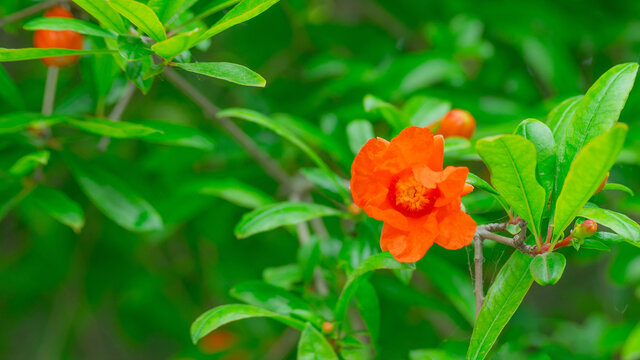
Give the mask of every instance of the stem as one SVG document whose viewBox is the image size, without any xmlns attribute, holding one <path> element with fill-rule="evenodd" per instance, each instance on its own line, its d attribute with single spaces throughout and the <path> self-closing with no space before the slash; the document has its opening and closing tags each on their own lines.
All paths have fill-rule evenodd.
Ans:
<svg viewBox="0 0 640 360">
<path fill-rule="evenodd" d="M 229 118 L 223 117 L 217 117 L 218 107 L 214 104 L 201 92 L 179 75 L 173 69 L 168 69 L 164 71 L 166 77 L 174 86 L 180 90 L 195 103 L 200 106 L 206 118 L 217 123 L 224 130 L 241 146 L 245 149 L 248 154 L 260 165 L 269 176 L 278 181 L 287 188 L 291 188 L 291 180 L 289 176 L 274 159 L 264 153 L 251 138 L 247 135 L 234 123 Z"/>
<path fill-rule="evenodd" d="M 51 0 L 49 1 L 43 2 L 21 10 L 14 13 L 10 15 L 4 17 L 0 22 L 0 27 L 5 25 L 19 20 L 23 18 L 28 17 L 36 13 L 47 9 L 59 3 L 67 2 L 67 0 Z"/>
<path fill-rule="evenodd" d="M 48 66 L 46 81 L 43 99 L 42 108 L 42 114 L 49 117 L 52 113 L 54 104 L 58 77 L 59 72 L 59 68 L 54 66 Z"/>
<path fill-rule="evenodd" d="M 122 96 L 118 101 L 112 110 L 108 118 L 112 121 L 116 122 L 120 120 L 125 109 L 129 103 L 134 93 L 136 88 L 133 83 L 129 82 L 126 87 Z M 110 143 L 111 138 L 106 136 L 101 138 L 97 146 L 98 151 L 103 152 L 107 149 Z"/>
<path fill-rule="evenodd" d="M 475 235 L 474 240 L 474 252 L 475 274 L 475 284 L 474 293 L 476 300 L 476 318 L 477 318 L 484 300 L 483 283 L 483 240 L 480 235 Z"/>
</svg>

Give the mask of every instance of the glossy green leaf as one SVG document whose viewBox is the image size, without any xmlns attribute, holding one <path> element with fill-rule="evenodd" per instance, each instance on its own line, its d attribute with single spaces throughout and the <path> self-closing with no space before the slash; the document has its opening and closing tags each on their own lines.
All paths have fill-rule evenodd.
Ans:
<svg viewBox="0 0 640 360">
<path fill-rule="evenodd" d="M 491 180 L 493 185 L 511 207 L 515 210 L 516 214 L 527 221 L 529 229 L 538 240 L 542 213 L 546 204 L 545 197 L 545 189 L 536 181 L 536 149 L 532 142 L 520 136 L 514 135 L 503 135 L 491 138 L 479 140 L 476 145 L 476 150 L 491 171 Z"/>
<path fill-rule="evenodd" d="M 624 185 L 615 183 L 607 183 L 603 188 L 603 190 L 616 190 L 620 191 L 625 192 L 631 196 L 634 196 L 634 192 L 628 187 Z"/>
<path fill-rule="evenodd" d="M 135 121 L 140 125 L 156 131 L 142 137 L 142 140 L 153 143 L 174 146 L 194 148 L 206 151 L 212 151 L 214 148 L 214 141 L 206 134 L 196 129 L 189 126 L 163 121 L 146 120 Z"/>
<path fill-rule="evenodd" d="M 132 0 L 108 0 L 109 5 L 115 10 L 130 21 L 140 30 L 157 42 L 162 41 L 166 39 L 166 33 L 162 23 L 152 9 L 148 6 L 140 2 Z"/>
<path fill-rule="evenodd" d="M 186 0 L 150 0 L 147 4 L 156 14 L 162 23 L 167 23 L 181 8 Z"/>
<path fill-rule="evenodd" d="M 4 66 L 0 65 L 0 98 L 4 100 L 4 103 L 15 109 L 20 110 L 25 109 L 25 105 L 24 100 L 20 91 L 5 69 Z"/>
<path fill-rule="evenodd" d="M 50 48 L 46 49 L 42 48 L 32 48 L 10 49 L 0 49 L 0 62 L 8 62 L 39 59 L 46 57 L 52 57 L 70 55 L 90 55 L 111 53 L 111 50 L 78 50 L 64 49 Z"/>
<path fill-rule="evenodd" d="M 301 321 L 250 305 L 236 304 L 225 305 L 214 308 L 202 314 L 195 320 L 191 326 L 191 338 L 194 344 L 209 333 L 226 324 L 235 321 L 250 318 L 272 318 L 285 324 L 301 330 L 305 328 L 305 324 Z"/>
<path fill-rule="evenodd" d="M 67 161 L 76 180 L 85 194 L 103 214 L 127 230 L 137 232 L 143 232 L 163 229 L 163 225 L 161 217 L 149 202 L 144 199 L 126 183 L 119 178 L 94 164 L 78 159 L 67 157 Z"/>
<path fill-rule="evenodd" d="M 555 107 L 548 115 L 548 125 L 554 135 L 555 143 L 558 144 L 564 144 L 564 141 L 568 124 L 570 123 L 577 108 L 584 96 L 582 95 L 578 95 L 565 100 Z"/>
<path fill-rule="evenodd" d="M 216 78 L 245 86 L 264 87 L 266 84 L 266 80 L 257 73 L 246 67 L 237 64 L 222 62 L 201 62 L 199 63 L 174 63 L 173 66 L 198 74 Z"/>
<path fill-rule="evenodd" d="M 327 341 L 325 337 L 314 327 L 308 322 L 303 329 L 298 345 L 297 354 L 297 360 L 338 360 L 338 357 L 335 353 L 331 345 Z"/>
<path fill-rule="evenodd" d="M 601 251 L 610 251 L 610 247 L 601 242 L 593 239 L 585 239 L 583 243 L 580 247 L 581 248 L 594 250 Z"/>
<path fill-rule="evenodd" d="M 144 137 L 150 134 L 159 132 L 161 131 L 135 123 L 117 121 L 119 122 L 103 119 L 94 118 L 86 119 L 80 119 L 68 118 L 64 121 L 70 125 L 81 130 L 98 135 L 116 138 L 131 138 Z"/>
<path fill-rule="evenodd" d="M 151 50 L 149 50 L 142 40 L 138 37 L 133 36 L 129 35 L 119 35 L 117 38 L 117 42 L 118 50 L 121 56 L 125 59 L 131 61 L 140 60 L 149 55 L 153 53 Z M 132 65 L 131 63 L 126 65 Z"/>
<path fill-rule="evenodd" d="M 367 141 L 375 137 L 373 127 L 369 121 L 365 120 L 355 120 L 350 122 L 347 126 L 346 130 L 350 148 L 353 153 L 357 154 Z"/>
<path fill-rule="evenodd" d="M 181 187 L 181 192 L 185 193 L 200 194 L 214 196 L 223 199 L 239 206 L 253 209 L 273 203 L 273 199 L 262 191 L 237 180 L 232 178 L 226 179 L 211 179 L 205 178 L 187 182 Z"/>
<path fill-rule="evenodd" d="M 363 98 L 363 104 L 365 111 L 380 115 L 386 121 L 398 132 L 410 125 L 409 121 L 404 116 L 395 106 L 376 97 L 374 95 L 368 94 Z"/>
<path fill-rule="evenodd" d="M 626 215 L 610 210 L 590 206 L 586 206 L 577 213 L 578 216 L 593 220 L 600 226 L 601 225 L 608 227 L 616 233 L 623 237 L 624 241 L 625 241 L 640 248 L 640 225 Z"/>
<path fill-rule="evenodd" d="M 515 134 L 522 136 L 533 143 L 536 149 L 537 158 L 536 159 L 536 178 L 538 182 L 545 190 L 547 195 L 546 198 L 547 200 L 553 189 L 556 172 L 556 150 L 553 135 L 549 127 L 540 121 L 533 119 L 528 119 L 521 122 L 516 129 Z"/>
<path fill-rule="evenodd" d="M 197 41 L 202 33 L 203 29 L 197 28 L 193 30 L 173 36 L 163 41 L 156 43 L 150 47 L 155 53 L 164 58 L 170 59 L 191 48 L 196 45 Z"/>
<path fill-rule="evenodd" d="M 282 226 L 293 225 L 316 218 L 320 217 L 341 215 L 342 213 L 338 210 L 321 205 L 310 203 L 282 202 L 264 206 L 245 214 L 235 228 L 234 232 L 237 238 L 245 238 L 258 233 L 275 229 Z"/>
<path fill-rule="evenodd" d="M 384 269 L 415 269 L 415 264 L 401 263 L 395 260 L 389 252 L 384 252 L 372 256 L 363 261 L 350 275 L 345 285 L 342 290 L 334 311 L 334 316 L 337 322 L 343 321 L 348 307 L 356 293 L 363 275 L 375 270 Z"/>
<path fill-rule="evenodd" d="M 105 27 L 121 34 L 124 34 L 128 32 L 127 28 L 119 14 L 112 8 L 109 5 L 106 0 L 74 0 L 72 1 L 95 18 Z"/>
<path fill-rule="evenodd" d="M 618 119 L 633 85 L 639 65 L 635 63 L 627 63 L 615 66 L 602 75 L 590 88 L 576 109 L 574 116 L 567 126 L 565 141 L 559 144 L 559 178 L 563 179 L 568 172 L 572 161 L 581 150 L 585 146 L 592 140 L 610 129 Z"/>
<path fill-rule="evenodd" d="M 512 255 L 502 268 L 488 291 L 473 330 L 467 355 L 467 360 L 480 360 L 485 358 L 500 334 L 523 300 L 533 281 L 529 268 L 532 258 L 528 255 L 515 250 Z"/>
<path fill-rule="evenodd" d="M 471 173 L 468 173 L 466 184 L 467 183 L 471 185 L 475 188 L 483 190 L 491 194 L 495 195 L 499 195 L 498 191 L 494 189 L 491 185 L 477 175 L 470 172 Z"/>
<path fill-rule="evenodd" d="M 636 360 L 640 359 L 640 324 L 637 324 L 626 339 L 622 348 L 621 355 L 621 360 Z"/>
<path fill-rule="evenodd" d="M 560 237 L 576 216 L 598 188 L 602 180 L 615 162 L 623 146 L 627 131 L 626 125 L 618 124 L 607 132 L 594 139 L 579 152 L 572 163 L 561 192 L 558 197 L 554 217 L 554 239 Z"/>
<path fill-rule="evenodd" d="M 260 14 L 268 9 L 280 0 L 243 0 L 229 11 L 200 37 L 199 42 L 207 39 L 227 29 L 240 23 L 245 22 Z"/>
<path fill-rule="evenodd" d="M 530 267 L 531 275 L 536 282 L 541 285 L 555 285 L 560 279 L 566 265 L 566 258 L 561 253 L 555 252 L 549 252 L 542 254 L 536 255 L 530 263 Z"/>
<path fill-rule="evenodd" d="M 293 317 L 307 317 L 312 315 L 313 311 L 306 302 L 297 296 L 280 287 L 265 282 L 257 281 L 250 281 L 235 285 L 230 291 L 230 295 L 234 298 L 251 305 L 255 306 L 283 315 Z"/>
<path fill-rule="evenodd" d="M 84 226 L 85 220 L 83 211 L 79 204 L 72 200 L 64 193 L 57 189 L 43 186 L 38 186 L 30 193 L 27 199 L 34 202 L 38 207 L 42 209 L 53 218 L 61 223 L 70 227 L 78 234 Z"/>
<path fill-rule="evenodd" d="M 355 297 L 357 307 L 368 331 L 371 337 L 373 344 L 377 344 L 380 334 L 380 328 L 381 314 L 380 303 L 375 288 L 367 281 L 363 279 L 358 286 Z"/>
<path fill-rule="evenodd" d="M 43 150 L 26 155 L 20 158 L 12 165 L 8 171 L 9 174 L 16 177 L 20 177 L 25 176 L 30 174 L 38 167 L 47 164 L 49 160 L 50 156 L 50 152 L 46 150 Z"/>
<path fill-rule="evenodd" d="M 472 283 L 469 280 L 469 274 L 462 271 L 448 263 L 447 261 L 435 256 L 429 256 L 426 260 L 418 263 L 419 269 L 425 273 L 430 282 L 434 284 L 437 289 L 441 291 L 470 324 L 473 324 L 475 317 L 475 297 L 473 293 Z"/>
<path fill-rule="evenodd" d="M 24 25 L 24 30 L 43 30 L 41 29 L 50 30 L 70 30 L 81 34 L 109 38 L 116 38 L 116 34 L 108 30 L 106 30 L 92 23 L 72 18 L 44 17 L 36 18 L 29 21 Z"/>
</svg>

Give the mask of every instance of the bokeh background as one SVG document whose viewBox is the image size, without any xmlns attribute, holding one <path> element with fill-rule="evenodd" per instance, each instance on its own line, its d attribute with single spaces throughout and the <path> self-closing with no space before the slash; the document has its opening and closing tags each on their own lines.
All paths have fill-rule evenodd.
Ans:
<svg viewBox="0 0 640 360">
<path fill-rule="evenodd" d="M 295 359 L 295 334 L 268 320 L 257 319 L 232 324 L 197 347 L 189 341 L 189 325 L 200 313 L 214 306 L 234 302 L 227 293 L 235 283 L 282 275 L 283 266 L 296 262 L 297 239 L 284 229 L 237 241 L 232 229 L 246 209 L 213 197 L 188 195 L 177 191 L 186 180 L 200 176 L 240 179 L 275 197 L 283 197 L 276 184 L 234 142 L 203 116 L 202 111 L 160 76 L 147 96 L 137 92 L 123 116 L 124 120 L 159 119 L 189 124 L 209 134 L 216 141 L 216 151 L 208 152 L 114 140 L 108 153 L 95 156 L 95 139 L 85 137 L 68 140 L 75 152 L 88 155 L 125 179 L 155 205 L 168 225 L 163 233 L 131 234 L 104 217 L 84 196 L 62 163 L 51 163 L 49 181 L 84 206 L 88 226 L 78 235 L 23 202 L 0 221 L 0 359 Z M 549 110 L 563 99 L 582 93 L 613 64 L 640 60 L 640 2 L 632 0 L 495 1 L 353 0 L 283 0 L 267 12 L 216 37 L 207 50 L 193 52 L 194 60 L 229 61 L 246 65 L 268 79 L 265 89 L 245 88 L 202 77 L 185 76 L 219 107 L 244 107 L 279 116 L 305 134 L 314 147 L 324 148 L 338 172 L 347 178 L 352 157 L 344 127 L 355 118 L 373 121 L 376 135 L 388 137 L 389 129 L 379 114 L 364 111 L 363 98 L 370 93 L 401 108 L 417 96 L 433 98 L 434 109 L 467 108 L 479 123 L 475 138 L 512 131 L 523 118 L 544 119 Z M 613 359 L 640 317 L 640 249 L 622 243 L 608 252 L 562 250 L 570 259 L 564 276 L 556 286 L 534 286 L 499 340 L 493 359 Z M 409 288 L 388 273 L 377 274 L 371 279 L 381 299 L 382 317 L 379 360 L 406 359 L 411 349 L 444 348 L 464 355 L 471 327 L 436 285 L 439 265 L 471 282 L 469 250 L 446 252 L 434 247 L 420 264 Z M 640 91 L 636 85 L 619 120 L 631 126 L 623 154 L 609 179 L 640 191 Z M 84 58 L 77 67 L 61 70 L 56 112 L 79 114 L 93 109 L 91 72 Z M 20 88 L 27 108 L 39 112 L 46 69 L 39 61 L 2 64 Z M 240 124 L 263 148 L 277 158 L 290 174 L 311 165 L 294 147 L 254 124 Z M 597 195 L 594 202 L 639 217 L 640 199 L 618 192 Z M 0 47 L 31 47 L 32 35 L 17 22 L 0 29 Z M 478 192 L 470 210 L 479 221 L 502 220 L 499 208 L 490 198 Z M 497 245 L 487 251 L 487 280 L 493 278 L 509 252 Z M 22 152 L 0 139 L 0 168 L 7 169 Z M 23 0 L 0 0 L 0 18 L 36 3 Z M 474 158 L 447 158 L 464 164 L 488 180 L 486 168 Z M 112 105 L 124 88 L 124 79 L 117 79 L 107 102 Z M 2 103 L 0 113 L 14 112 L 14 104 Z M 77 17 L 87 16 L 74 7 Z M 340 247 L 342 238 L 331 243 Z M 219 16 L 206 19 L 212 24 Z"/>
</svg>

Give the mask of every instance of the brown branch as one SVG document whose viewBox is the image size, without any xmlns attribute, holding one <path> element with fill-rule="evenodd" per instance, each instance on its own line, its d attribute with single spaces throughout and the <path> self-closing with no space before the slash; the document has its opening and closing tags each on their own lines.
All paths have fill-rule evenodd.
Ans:
<svg viewBox="0 0 640 360">
<path fill-rule="evenodd" d="M 124 92 L 112 110 L 112 111 L 108 117 L 108 119 L 115 122 L 120 121 L 123 113 L 129 103 L 135 92 L 136 88 L 135 84 L 129 82 L 126 86 Z M 105 152 L 110 143 L 111 139 L 112 138 L 104 136 L 100 140 L 97 147 L 98 151 Z"/>
<path fill-rule="evenodd" d="M 476 234 L 474 237 L 474 252 L 475 274 L 475 284 L 474 293 L 476 300 L 476 318 L 477 318 L 484 300 L 483 283 L 483 263 L 484 259 L 483 254 L 483 240 L 480 235 Z"/>
</svg>

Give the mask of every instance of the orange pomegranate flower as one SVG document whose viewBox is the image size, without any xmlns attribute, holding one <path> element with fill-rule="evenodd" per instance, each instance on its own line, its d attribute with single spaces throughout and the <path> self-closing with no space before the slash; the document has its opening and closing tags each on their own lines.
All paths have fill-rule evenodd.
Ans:
<svg viewBox="0 0 640 360">
<path fill-rule="evenodd" d="M 414 262 L 421 259 L 434 242 L 447 249 L 458 249 L 470 244 L 475 233 L 476 225 L 475 221 L 461 209 L 461 198 L 474 188 L 466 183 L 469 168 L 449 166 L 443 170 L 444 139 L 440 135 L 434 136 L 430 130 L 418 127 L 408 127 L 390 142 L 380 138 L 369 140 L 355 157 L 351 170 L 351 190 L 355 204 L 361 207 L 369 216 L 384 222 L 381 239 L 381 250 L 390 252 L 397 261 L 404 262 Z"/>
</svg>

